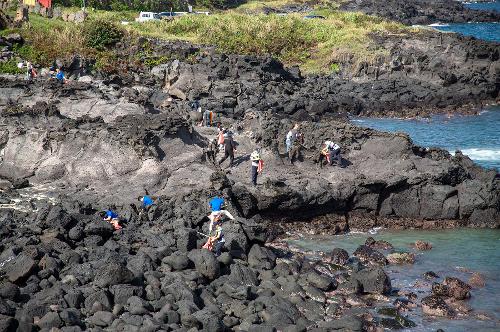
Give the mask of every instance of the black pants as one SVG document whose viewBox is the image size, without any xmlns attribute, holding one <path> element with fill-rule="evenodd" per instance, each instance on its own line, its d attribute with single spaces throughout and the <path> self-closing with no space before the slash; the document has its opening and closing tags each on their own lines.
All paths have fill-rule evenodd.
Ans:
<svg viewBox="0 0 500 332">
<path fill-rule="evenodd" d="M 256 166 L 252 165 L 252 183 L 255 185 L 257 185 L 258 170 L 258 166 Z"/>
<path fill-rule="evenodd" d="M 338 151 L 330 151 L 330 165 L 333 165 L 333 160 L 336 159 L 339 166 L 343 165 L 342 164 L 342 160 L 340 152 L 340 150 L 336 150 Z"/>
<path fill-rule="evenodd" d="M 295 159 L 298 159 L 300 155 L 300 146 L 293 145 L 288 154 L 290 162 L 291 163 L 293 163 Z"/>
<path fill-rule="evenodd" d="M 215 248 L 215 255 L 216 257 L 220 256 L 222 248 L 223 248 L 225 242 L 220 241 L 216 243 Z"/>
<path fill-rule="evenodd" d="M 234 156 L 234 151 L 232 150 L 225 149 L 225 153 L 223 158 L 219 161 L 219 164 L 222 164 L 229 156 L 230 160 L 229 166 L 233 166 Z"/>
</svg>

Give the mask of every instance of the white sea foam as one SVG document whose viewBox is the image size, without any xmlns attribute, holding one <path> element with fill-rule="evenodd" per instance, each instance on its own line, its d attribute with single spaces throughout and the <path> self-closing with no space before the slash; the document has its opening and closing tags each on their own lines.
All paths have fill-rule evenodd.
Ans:
<svg viewBox="0 0 500 332">
<path fill-rule="evenodd" d="M 433 23 L 428 26 L 433 27 L 445 27 L 449 26 L 449 24 L 439 23 Z"/>
<path fill-rule="evenodd" d="M 490 161 L 500 160 L 500 149 L 487 149 L 475 148 L 471 148 L 469 149 L 465 149 L 461 150 L 463 154 L 468 155 L 471 159 L 475 160 Z"/>
</svg>

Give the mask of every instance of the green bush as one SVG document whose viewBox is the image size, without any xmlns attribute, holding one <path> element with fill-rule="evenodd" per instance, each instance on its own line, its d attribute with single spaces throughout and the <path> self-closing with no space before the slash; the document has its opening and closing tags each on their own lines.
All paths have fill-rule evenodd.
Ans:
<svg viewBox="0 0 500 332">
<path fill-rule="evenodd" d="M 17 65 L 16 61 L 13 59 L 11 59 L 11 60 L 3 62 L 0 62 L 0 73 L 3 74 L 18 74 L 23 73 L 23 70 L 18 68 Z"/>
<path fill-rule="evenodd" d="M 101 51 L 108 47 L 113 45 L 120 41 L 123 36 L 123 31 L 116 23 L 105 20 L 90 20 L 84 23 L 83 32 L 84 36 L 87 46 L 88 46 Z"/>
</svg>

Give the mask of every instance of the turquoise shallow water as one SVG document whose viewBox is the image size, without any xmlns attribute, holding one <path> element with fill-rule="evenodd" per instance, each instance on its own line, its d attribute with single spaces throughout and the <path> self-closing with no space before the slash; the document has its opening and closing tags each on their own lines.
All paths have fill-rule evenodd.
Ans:
<svg viewBox="0 0 500 332">
<path fill-rule="evenodd" d="M 415 321 L 419 326 L 407 331 L 436 331 L 439 327 L 448 332 L 467 332 L 473 328 L 477 331 L 500 331 L 500 230 L 462 229 L 442 230 L 425 231 L 415 230 L 397 231 L 381 230 L 372 237 L 378 240 L 385 240 L 391 242 L 397 251 L 414 251 L 410 245 L 417 240 L 432 242 L 433 250 L 417 253 L 417 259 L 414 265 L 408 266 L 390 266 L 385 269 L 391 278 L 393 287 L 400 289 L 408 289 L 416 292 L 420 299 L 431 292 L 425 288 L 421 289 L 412 287 L 417 280 L 424 280 L 421 276 L 425 271 L 433 271 L 441 277 L 450 276 L 459 277 L 466 282 L 472 273 L 465 270 L 482 273 L 485 278 L 486 286 L 481 289 L 473 289 L 471 298 L 467 302 L 472 308 L 474 313 L 485 313 L 492 320 L 479 320 L 475 318 L 459 319 L 441 319 L 424 316 L 419 309 L 410 313 L 409 318 Z M 330 237 L 315 237 L 305 238 L 289 241 L 292 245 L 304 250 L 322 251 L 327 252 L 336 247 L 344 248 L 351 254 L 371 234 L 351 233 L 349 234 Z"/>
<path fill-rule="evenodd" d="M 495 106 L 489 108 L 477 116 L 456 116 L 449 118 L 446 116 L 440 115 L 424 119 L 413 119 L 409 120 L 403 119 L 377 118 L 356 118 L 351 120 L 355 124 L 384 131 L 395 132 L 404 132 L 410 135 L 414 143 L 426 147 L 438 147 L 443 148 L 449 151 L 453 154 L 456 150 L 460 150 L 467 155 L 473 160 L 484 167 L 500 169 L 500 106 Z"/>
</svg>

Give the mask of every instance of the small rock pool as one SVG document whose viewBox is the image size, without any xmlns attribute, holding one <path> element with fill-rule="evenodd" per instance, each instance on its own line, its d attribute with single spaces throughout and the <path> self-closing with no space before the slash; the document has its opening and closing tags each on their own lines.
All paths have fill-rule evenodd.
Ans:
<svg viewBox="0 0 500 332">
<path fill-rule="evenodd" d="M 305 251 L 321 252 L 327 252 L 335 248 L 342 248 L 347 250 L 350 254 L 370 236 L 378 240 L 384 240 L 393 244 L 395 251 L 416 252 L 416 262 L 412 265 L 389 265 L 385 268 L 391 279 L 393 288 L 412 291 L 418 294 L 418 303 L 421 298 L 430 294 L 430 286 L 432 282 L 423 278 L 422 273 L 429 271 L 433 271 L 442 278 L 435 280 L 440 282 L 447 276 L 458 277 L 467 283 L 473 272 L 478 272 L 484 277 L 485 286 L 481 288 L 473 288 L 471 292 L 472 297 L 465 302 L 473 309 L 467 317 L 459 317 L 455 319 L 435 318 L 423 315 L 420 308 L 414 309 L 408 313 L 408 318 L 417 323 L 417 327 L 404 331 L 435 331 L 440 328 L 446 331 L 461 332 L 468 332 L 472 329 L 487 332 L 500 331 L 500 230 L 484 229 L 452 229 L 448 230 L 403 230 L 399 231 L 379 230 L 373 230 L 369 233 L 350 233 L 345 235 L 329 236 L 313 236 L 290 240 L 289 245 Z M 418 240 L 423 240 L 432 244 L 433 248 L 428 251 L 416 251 L 411 244 Z"/>
</svg>

